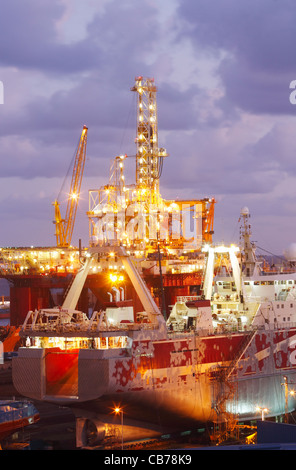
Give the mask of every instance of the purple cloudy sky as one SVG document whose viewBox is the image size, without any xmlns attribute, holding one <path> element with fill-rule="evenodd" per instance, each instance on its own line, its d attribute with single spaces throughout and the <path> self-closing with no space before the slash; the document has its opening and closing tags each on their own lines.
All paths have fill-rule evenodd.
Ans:
<svg viewBox="0 0 296 470">
<path fill-rule="evenodd" d="M 84 174 L 82 200 L 78 211 L 73 243 L 81 238 L 84 245 L 88 245 L 88 191 L 108 182 L 111 160 L 120 153 L 135 154 L 136 95 L 130 91 L 136 76 L 154 77 L 158 88 L 159 145 L 165 147 L 171 156 L 165 161 L 160 187 L 163 198 L 199 198 L 212 195 L 217 199 L 214 242 L 239 240 L 238 220 L 241 207 L 248 206 L 252 215 L 253 235 L 259 246 L 274 253 L 282 254 L 289 244 L 296 242 L 296 106 L 290 103 L 290 82 L 296 79 L 296 2 L 292 0 L 58 0 L 10 0 L 1 3 L 0 20 L 0 79 L 4 87 L 4 104 L 0 104 L 0 203 L 1 219 L 0 246 L 47 246 L 55 244 L 52 203 L 60 191 L 84 124 L 89 128 L 86 166 Z M 131 162 L 126 182 L 134 182 L 134 168 Z M 61 212 L 66 209 L 61 199 Z"/>
</svg>

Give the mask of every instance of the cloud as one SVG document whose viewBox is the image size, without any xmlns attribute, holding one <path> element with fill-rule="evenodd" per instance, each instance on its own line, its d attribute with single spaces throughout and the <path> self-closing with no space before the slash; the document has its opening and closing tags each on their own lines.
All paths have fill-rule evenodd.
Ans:
<svg viewBox="0 0 296 470">
<path fill-rule="evenodd" d="M 45 1 L 42 5 L 34 0 L 23 2 L 14 0 L 4 6 L 0 22 L 0 42 L 2 46 L 0 64 L 5 90 L 5 104 L 0 110 L 3 125 L 0 131 L 5 143 L 0 152 L 5 160 L 2 176 L 21 175 L 26 178 L 46 175 L 50 177 L 58 174 L 51 167 L 62 168 L 58 163 L 70 151 L 72 142 L 76 142 L 77 131 L 85 124 L 89 126 L 89 153 L 95 158 L 117 154 L 120 149 L 124 126 L 128 126 L 132 143 L 135 130 L 135 107 L 133 120 L 127 121 L 127 110 L 131 108 L 132 94 L 130 90 L 135 76 L 149 71 L 150 67 L 146 62 L 151 60 L 158 41 L 164 33 L 159 26 L 158 9 L 148 3 L 123 2 L 107 1 L 93 10 L 93 15 L 84 17 L 84 35 L 80 35 L 79 39 L 63 42 L 63 29 L 71 20 L 71 7 L 67 1 Z M 18 156 L 22 145 L 17 145 L 15 158 L 13 152 L 14 141 L 24 143 L 23 156 Z M 33 154 L 28 156 L 25 149 L 29 138 Z M 28 162 L 23 165 L 18 165 L 17 159 Z M 38 163 L 35 157 L 38 153 L 40 158 Z"/>
<path fill-rule="evenodd" d="M 232 221 L 237 221 L 240 207 L 249 204 L 252 212 L 260 213 L 259 229 L 263 235 L 265 222 L 271 227 L 273 210 L 279 213 L 281 207 L 286 226 L 294 233 L 286 219 L 293 213 L 293 206 L 285 200 L 287 192 L 294 194 L 294 114 L 296 110 L 289 101 L 291 79 L 295 79 L 294 55 L 296 6 L 293 1 L 261 0 L 223 0 L 161 0 L 126 1 L 104 0 L 100 2 L 68 0 L 26 0 L 3 2 L 0 21 L 0 79 L 4 85 L 5 104 L 0 106 L 0 161 L 1 177 L 0 212 L 11 221 L 23 217 L 23 227 L 29 241 L 33 220 L 26 226 L 29 211 L 37 215 L 52 236 L 53 230 L 48 216 L 52 202 L 66 174 L 84 124 L 89 127 L 86 164 L 83 182 L 87 191 L 107 182 L 112 158 L 121 153 L 135 154 L 136 117 L 135 94 L 130 91 L 136 75 L 154 77 L 158 90 L 159 145 L 166 148 L 170 156 L 165 161 L 160 186 L 162 195 L 167 198 L 195 198 L 214 195 L 218 200 L 216 222 L 222 219 L 232 227 Z M 13 231 L 2 233 L 2 240 L 17 239 L 15 225 Z M 134 182 L 134 160 L 129 160 L 128 179 Z M 279 238 L 277 228 L 268 232 Z"/>
<path fill-rule="evenodd" d="M 256 167 L 256 170 L 263 171 L 273 171 L 277 174 L 277 178 L 281 177 L 283 179 L 287 175 L 292 176 L 296 176 L 295 161 L 294 156 L 296 152 L 296 143 L 291 137 L 294 127 L 293 123 L 289 121 L 282 121 L 274 124 L 270 130 L 259 139 L 244 150 L 248 158 L 248 162 L 251 167 Z"/>
<path fill-rule="evenodd" d="M 49 73 L 67 74 L 83 70 L 92 66 L 99 59 L 91 45 L 82 40 L 72 44 L 64 44 L 59 42 L 57 26 L 57 23 L 65 11 L 65 7 L 61 1 L 57 0 L 45 0 L 41 3 L 34 0 L 27 0 L 25 3 L 18 0 L 12 0 L 1 7 L 0 28 L 1 33 L 0 50 L 0 64 L 3 66 L 17 66 L 23 69 L 34 69 L 46 71 Z"/>
<path fill-rule="evenodd" d="M 208 2 L 204 0 L 191 1 L 186 0 L 179 5 L 179 14 L 186 22 L 187 27 L 183 29 L 182 34 L 189 38 L 195 46 L 197 54 L 200 48 L 206 48 L 209 54 L 215 55 L 222 50 L 227 53 L 219 68 L 219 74 L 226 91 L 226 100 L 246 111 L 257 113 L 287 114 L 295 112 L 289 104 L 289 83 L 294 77 L 295 70 L 294 55 L 296 6 L 294 1 L 288 0 L 281 2 L 274 0 L 263 0 L 259 2 L 254 0 L 238 2 L 234 0 L 228 0 L 221 2 Z"/>
</svg>

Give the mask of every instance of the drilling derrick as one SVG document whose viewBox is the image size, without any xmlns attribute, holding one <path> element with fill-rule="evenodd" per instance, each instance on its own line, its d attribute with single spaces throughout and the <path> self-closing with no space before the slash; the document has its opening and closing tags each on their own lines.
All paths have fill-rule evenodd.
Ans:
<svg viewBox="0 0 296 470">
<path fill-rule="evenodd" d="M 137 77 L 135 84 L 130 90 L 137 92 L 137 133 L 136 142 L 137 146 L 136 161 L 136 185 L 144 199 L 148 200 L 152 204 L 159 204 L 159 179 L 161 175 L 163 163 L 163 158 L 167 156 L 165 149 L 158 147 L 158 133 L 157 110 L 156 96 L 157 88 L 154 83 L 154 79 L 149 78 Z"/>
<path fill-rule="evenodd" d="M 162 172 L 164 158 L 169 156 L 164 148 L 159 148 L 158 137 L 158 125 L 156 96 L 157 88 L 153 79 L 140 76 L 135 78 L 135 83 L 131 90 L 137 94 L 136 154 L 135 159 L 135 184 L 125 184 L 124 168 L 125 160 L 132 157 L 125 155 L 116 156 L 111 166 L 109 183 L 99 189 L 89 190 L 89 232 L 91 245 L 118 244 L 125 246 L 140 257 L 154 252 L 159 242 L 165 252 L 173 255 L 175 250 L 179 253 L 189 250 L 200 250 L 203 243 L 212 243 L 215 198 L 206 198 L 199 200 L 166 200 L 161 197 L 159 183 Z"/>
</svg>

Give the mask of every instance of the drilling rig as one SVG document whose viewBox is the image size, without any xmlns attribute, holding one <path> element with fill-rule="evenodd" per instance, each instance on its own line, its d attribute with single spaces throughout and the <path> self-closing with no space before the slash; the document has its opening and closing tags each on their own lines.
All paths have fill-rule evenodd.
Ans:
<svg viewBox="0 0 296 470">
<path fill-rule="evenodd" d="M 201 250 L 203 244 L 211 244 L 212 240 L 215 202 L 214 198 L 209 198 L 190 200 L 165 200 L 160 193 L 160 180 L 167 155 L 166 150 L 159 145 L 156 95 L 157 89 L 153 78 L 136 77 L 134 84 L 131 88 L 132 96 L 137 97 L 135 151 L 128 154 L 118 155 L 112 158 L 109 177 L 103 187 L 89 190 L 89 206 L 87 214 L 89 221 L 89 246 L 118 245 L 123 246 L 142 272 L 145 281 L 159 303 L 164 304 L 159 281 L 163 277 L 163 290 L 165 295 L 166 311 L 170 305 L 174 304 L 179 296 L 191 298 L 199 293 L 202 282 L 206 254 Z M 15 277 L 9 274 L 9 280 L 15 284 L 11 289 L 11 325 L 20 325 L 29 311 L 50 305 L 53 286 L 63 289 L 69 273 L 75 273 L 80 267 L 80 256 L 78 251 L 70 246 L 74 225 L 85 159 L 87 135 L 87 128 L 84 126 L 77 151 L 73 170 L 71 186 L 67 198 L 68 205 L 65 217 L 61 216 L 59 195 L 54 203 L 55 212 L 56 246 L 52 249 L 29 249 L 6 253 Z M 93 292 L 98 295 L 98 282 L 106 282 L 103 264 L 88 277 L 88 283 Z M 125 177 L 127 162 L 135 163 L 134 183 L 127 185 Z M 114 255 L 112 278 L 116 278 L 116 264 Z M 190 237 L 185 233 L 189 218 Z M 84 309 L 88 308 L 86 294 L 81 301 L 86 303 Z M 28 275 L 33 272 L 31 282 Z M 24 263 L 29 257 L 30 263 Z M 37 281 L 36 272 L 40 275 Z"/>
<path fill-rule="evenodd" d="M 215 201 L 212 197 L 199 200 L 166 200 L 161 197 L 159 183 L 162 172 L 164 159 L 168 154 L 164 148 L 159 148 L 158 135 L 157 103 L 156 98 L 157 88 L 153 78 L 145 78 L 141 76 L 135 78 L 135 83 L 131 90 L 137 94 L 136 156 L 135 184 L 125 185 L 124 165 L 127 155 L 116 156 L 112 164 L 109 184 L 96 190 L 89 190 L 89 227 L 90 245 L 122 244 L 134 253 L 138 253 L 142 257 L 156 250 L 160 241 L 163 248 L 170 251 L 189 249 L 198 250 L 203 243 L 211 243 L 212 239 Z"/>
</svg>

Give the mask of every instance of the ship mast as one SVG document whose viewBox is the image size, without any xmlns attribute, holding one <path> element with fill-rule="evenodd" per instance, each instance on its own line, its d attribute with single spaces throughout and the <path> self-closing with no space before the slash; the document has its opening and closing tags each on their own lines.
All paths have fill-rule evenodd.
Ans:
<svg viewBox="0 0 296 470">
<path fill-rule="evenodd" d="M 255 253 L 256 246 L 250 241 L 251 233 L 251 226 L 249 221 L 250 217 L 249 208 L 245 207 L 241 210 L 240 219 L 239 219 L 242 223 L 240 231 L 240 235 L 242 244 L 242 250 L 244 254 L 244 273 L 246 277 L 248 277 L 259 274 L 258 264 Z"/>
</svg>

